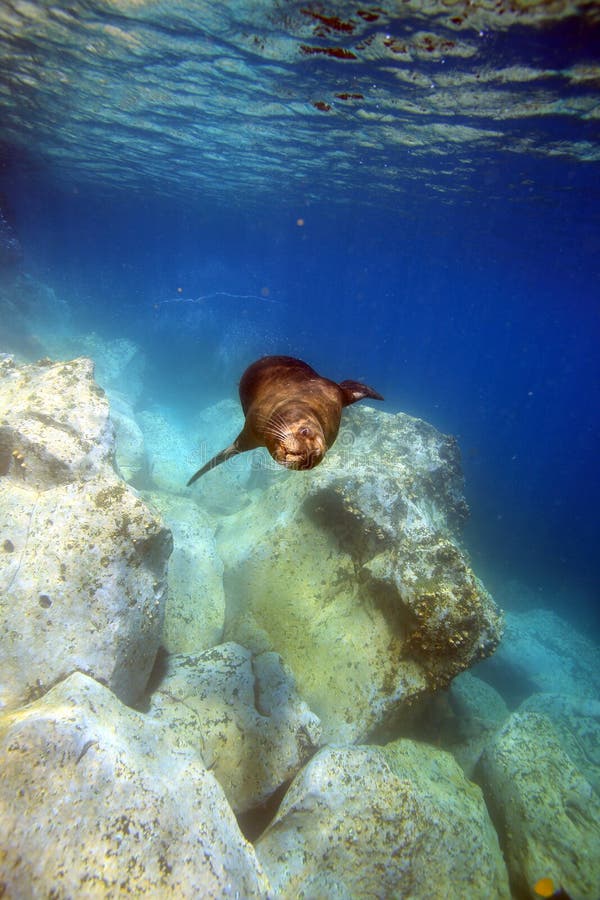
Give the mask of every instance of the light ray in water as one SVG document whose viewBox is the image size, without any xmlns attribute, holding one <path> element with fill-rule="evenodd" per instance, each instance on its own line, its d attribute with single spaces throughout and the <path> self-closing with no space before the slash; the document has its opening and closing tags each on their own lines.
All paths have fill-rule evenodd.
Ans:
<svg viewBox="0 0 600 900">
<path fill-rule="evenodd" d="M 222 291 L 218 291 L 195 298 L 189 298 L 177 297 L 159 301 L 154 304 L 155 308 L 161 305 L 170 304 L 200 304 L 206 301 L 219 297 L 224 297 L 243 300 L 248 299 L 257 300 L 262 302 L 271 304 L 282 305 L 282 301 L 275 300 L 268 296 L 247 294 L 239 294 Z"/>
</svg>

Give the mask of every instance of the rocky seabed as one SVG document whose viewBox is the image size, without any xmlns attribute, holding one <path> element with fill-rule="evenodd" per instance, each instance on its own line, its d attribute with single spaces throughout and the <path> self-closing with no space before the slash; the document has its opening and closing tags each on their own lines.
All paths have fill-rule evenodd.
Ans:
<svg viewBox="0 0 600 900">
<path fill-rule="evenodd" d="M 90 357 L 22 364 L 6 356 L 0 364 L 0 897 L 103 898 L 127 896 L 194 898 L 527 898 L 540 877 L 550 877 L 576 900 L 600 897 L 600 668 L 597 648 L 547 610 L 502 615 L 472 569 L 459 534 L 466 512 L 457 445 L 422 420 L 363 407 L 348 411 L 340 437 L 323 465 L 311 473 L 285 473 L 254 453 L 210 473 L 192 490 L 184 488 L 202 450 L 218 450 L 238 432 L 238 405 L 227 400 L 199 413 L 191 429 L 170 420 L 168 410 L 141 407 L 136 351 L 126 340 L 108 345 L 93 337 L 87 340 L 109 395 L 97 385 Z"/>
</svg>

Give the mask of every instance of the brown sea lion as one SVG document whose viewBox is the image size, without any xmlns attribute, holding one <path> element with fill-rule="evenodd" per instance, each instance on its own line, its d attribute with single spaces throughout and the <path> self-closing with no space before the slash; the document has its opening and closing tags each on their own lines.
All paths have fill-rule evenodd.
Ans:
<svg viewBox="0 0 600 900">
<path fill-rule="evenodd" d="M 243 374 L 239 386 L 240 401 L 246 418 L 244 428 L 232 444 L 220 452 L 195 473 L 188 482 L 189 486 L 208 471 L 235 455 L 264 445 L 275 461 L 289 469 L 306 470 L 317 466 L 336 439 L 340 424 L 342 408 L 364 398 L 383 400 L 382 396 L 367 385 L 349 380 L 337 383 L 320 376 L 308 365 L 300 360 L 285 356 L 267 356 L 253 363 Z"/>
</svg>

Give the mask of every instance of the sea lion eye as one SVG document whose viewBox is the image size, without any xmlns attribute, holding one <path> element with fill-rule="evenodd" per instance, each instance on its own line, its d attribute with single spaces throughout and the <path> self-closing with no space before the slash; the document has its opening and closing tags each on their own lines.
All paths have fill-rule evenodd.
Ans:
<svg viewBox="0 0 600 900">
<path fill-rule="evenodd" d="M 305 427 L 300 428 L 298 433 L 302 436 L 306 437 L 309 436 L 311 432 L 309 428 L 305 426 Z"/>
</svg>

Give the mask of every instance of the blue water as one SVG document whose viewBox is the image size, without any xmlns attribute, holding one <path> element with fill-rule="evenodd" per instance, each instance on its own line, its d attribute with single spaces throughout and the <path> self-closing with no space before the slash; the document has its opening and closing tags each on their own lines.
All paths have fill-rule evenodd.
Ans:
<svg viewBox="0 0 600 900">
<path fill-rule="evenodd" d="M 53 289 L 71 312 L 67 327 L 75 334 L 95 330 L 106 339 L 129 336 L 148 357 L 143 402 L 165 404 L 185 419 L 221 396 L 233 396 L 240 373 L 256 356 L 279 352 L 297 355 L 331 378 L 359 377 L 385 394 L 387 410 L 404 410 L 459 438 L 472 517 L 465 536 L 477 570 L 503 603 L 503 584 L 515 578 L 542 604 L 598 629 L 598 511 L 600 500 L 598 409 L 600 390 L 600 178 L 597 81 L 598 22 L 591 6 L 569 16 L 543 9 L 518 15 L 510 5 L 471 16 L 467 9 L 398 14 L 331 5 L 341 24 L 302 4 L 274 5 L 272 11 L 237 3 L 227 16 L 210 3 L 180 8 L 174 1 L 149 10 L 128 5 L 121 18 L 98 4 L 75 4 L 73 16 L 20 8 L 2 32 L 4 128 L 0 134 L 0 188 L 24 251 L 22 270 Z M 20 350 L 13 323 L 4 310 L 7 351 Z"/>
<path fill-rule="evenodd" d="M 23 174 L 14 159 L 4 179 L 25 256 L 24 268 L 69 301 L 74 332 L 94 330 L 106 337 L 129 336 L 147 354 L 145 399 L 172 407 L 183 419 L 222 396 L 233 396 L 242 369 L 257 356 L 275 352 L 297 355 L 334 380 L 352 377 L 367 381 L 384 394 L 388 411 L 404 410 L 459 438 L 471 515 L 466 537 L 477 570 L 502 602 L 502 586 L 508 578 L 525 583 L 538 602 L 587 627 L 598 628 L 598 509 L 600 505 L 598 406 L 600 379 L 600 166 L 595 163 L 531 160 L 500 156 L 473 171 L 473 191 L 442 204 L 437 196 L 414 185 L 395 209 L 380 206 L 366 183 L 361 198 L 339 195 L 326 202 L 303 202 L 282 190 L 277 202 L 200 205 L 194 196 L 173 203 L 150 194 L 108 191 L 103 185 L 67 185 L 42 172 Z"/>
</svg>

